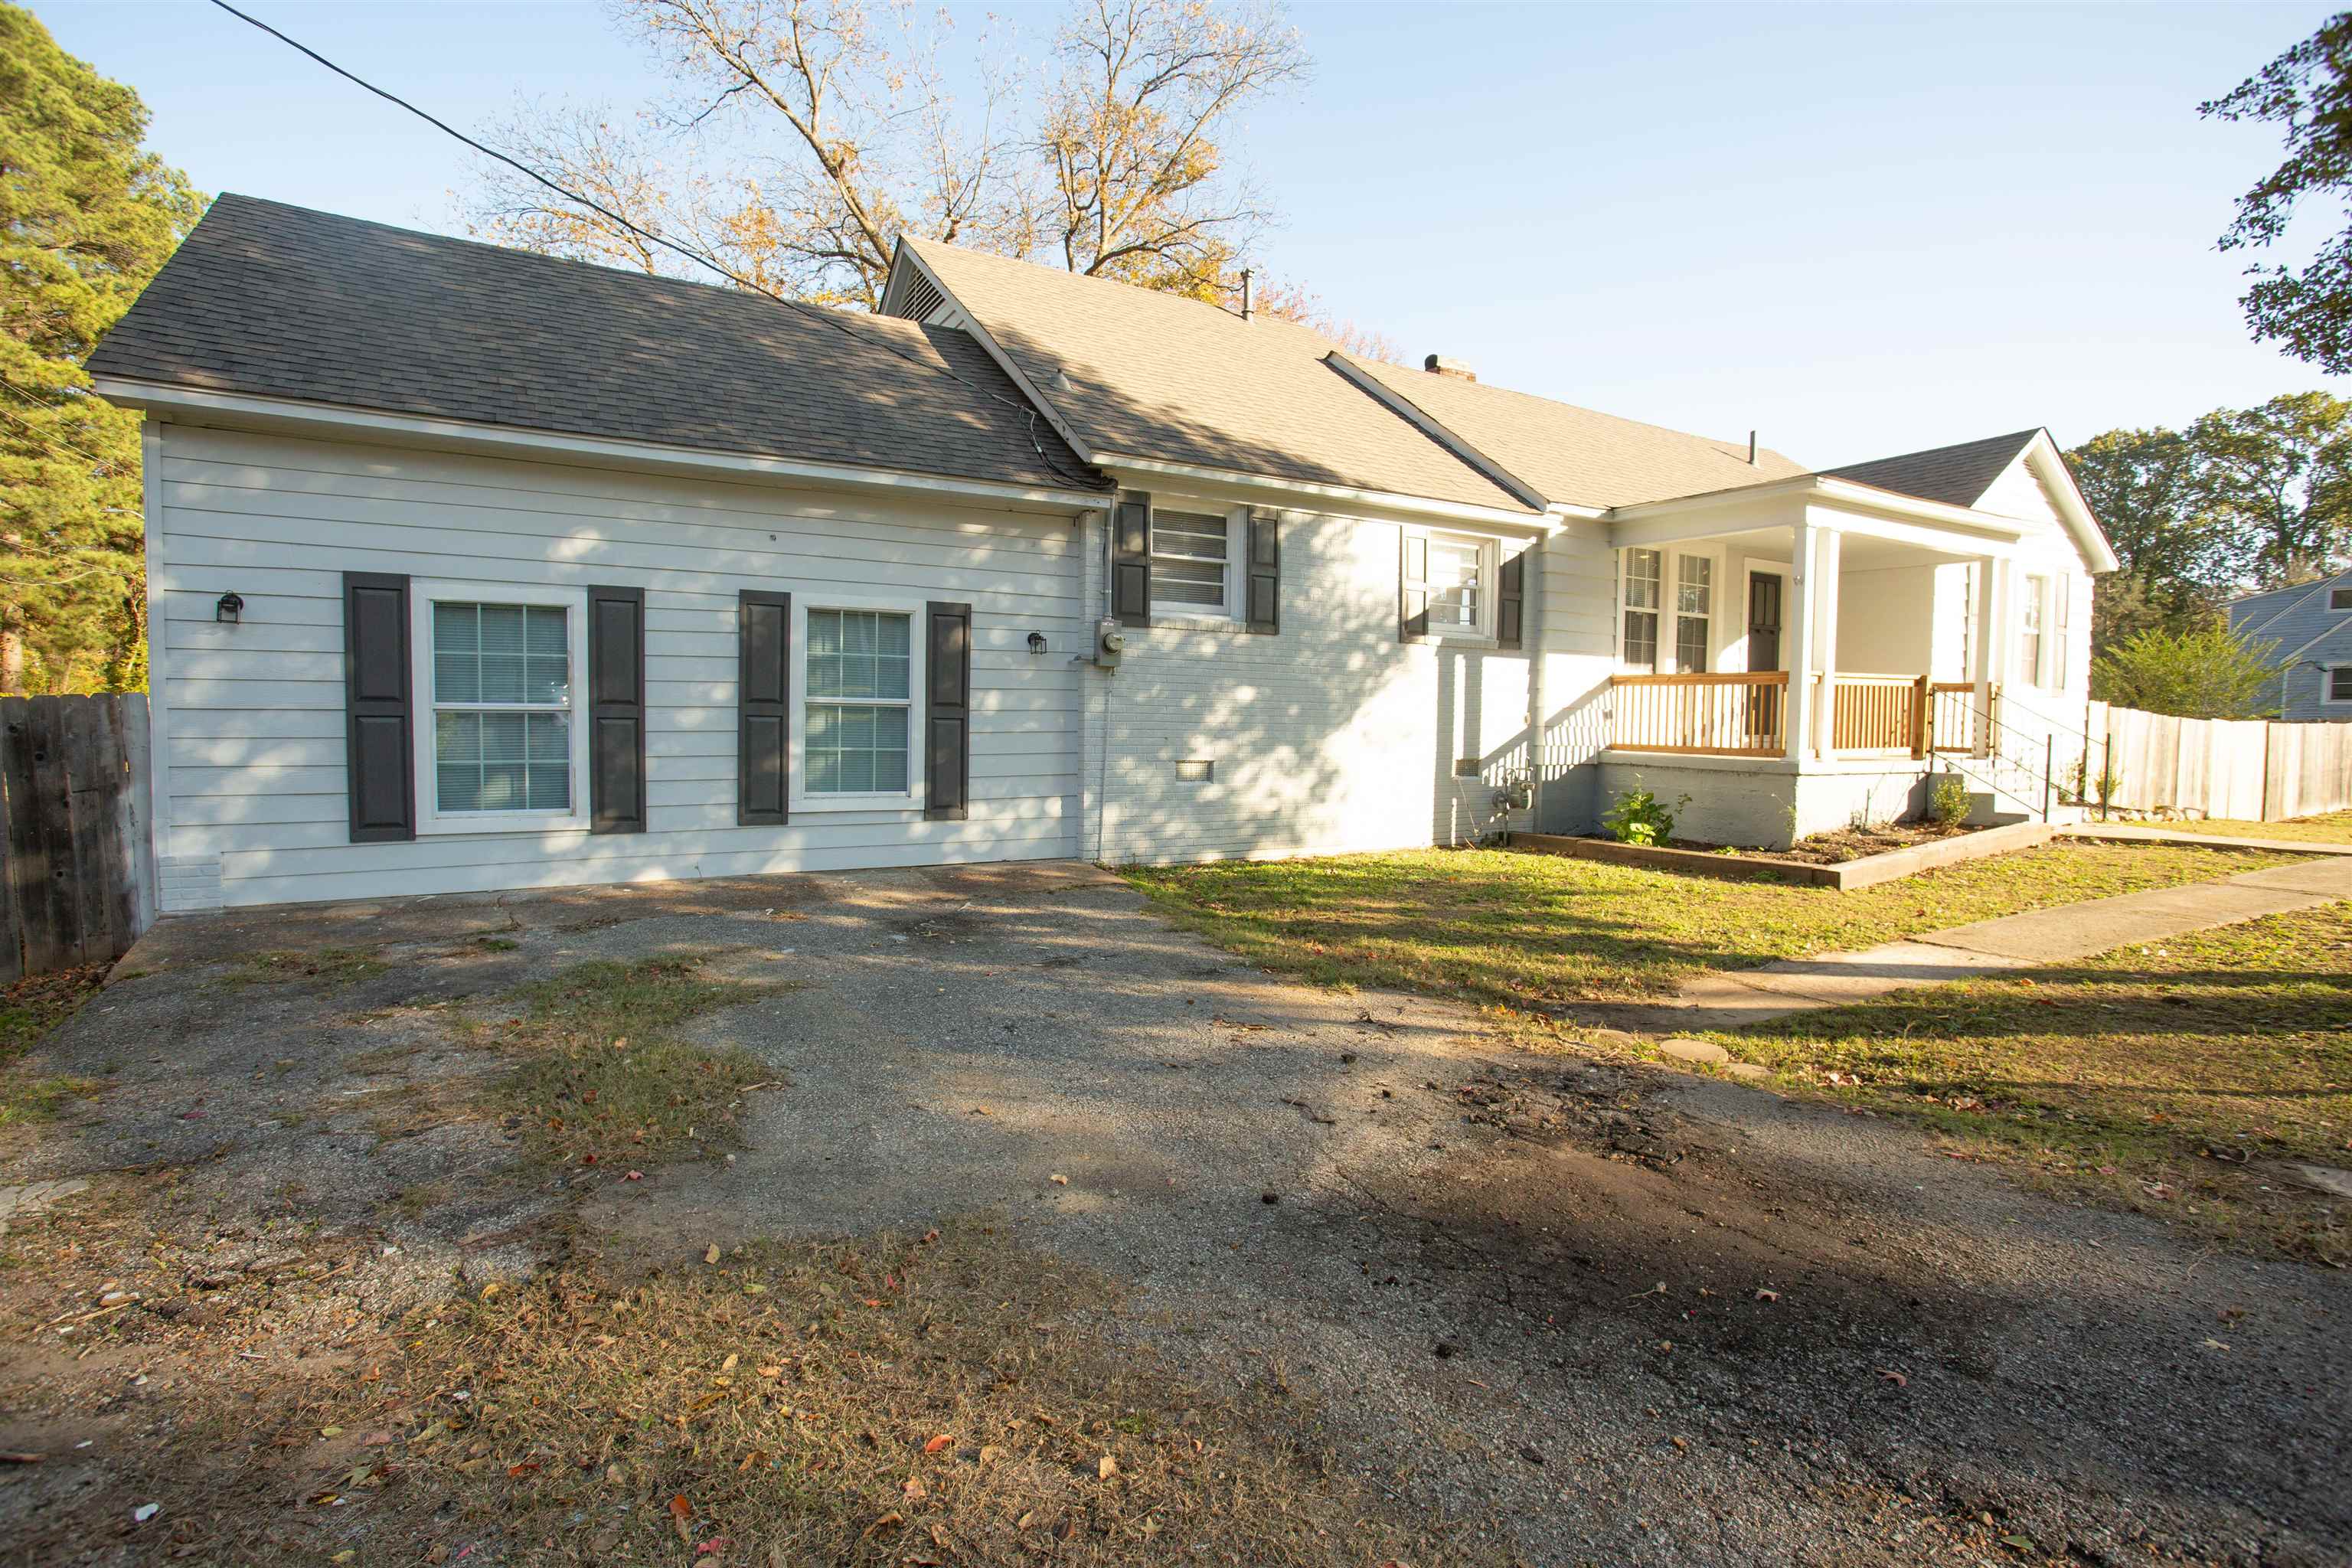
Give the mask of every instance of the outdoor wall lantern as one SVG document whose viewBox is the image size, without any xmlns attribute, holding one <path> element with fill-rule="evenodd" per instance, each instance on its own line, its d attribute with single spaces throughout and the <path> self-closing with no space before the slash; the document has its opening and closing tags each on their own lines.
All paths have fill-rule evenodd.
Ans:
<svg viewBox="0 0 2352 1568">
<path fill-rule="evenodd" d="M 1042 656 L 1046 653 L 1048 645 L 1046 637 L 1041 632 L 1034 631 L 1028 635 L 1027 643 L 1030 653 L 1034 656 Z"/>
<path fill-rule="evenodd" d="M 233 591 L 222 595 L 215 604 L 215 618 L 218 623 L 233 626 L 238 625 L 244 602 L 239 595 Z"/>
</svg>

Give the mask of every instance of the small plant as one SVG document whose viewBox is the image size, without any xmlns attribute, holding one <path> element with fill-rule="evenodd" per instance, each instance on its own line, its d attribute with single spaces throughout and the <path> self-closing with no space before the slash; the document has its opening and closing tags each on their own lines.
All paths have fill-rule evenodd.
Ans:
<svg viewBox="0 0 2352 1568">
<path fill-rule="evenodd" d="M 1687 795 L 1682 796 L 1669 808 L 1651 790 L 1638 785 L 1619 795 L 1609 810 L 1601 816 L 1601 823 L 1619 842 L 1645 847 L 1659 845 L 1672 837 L 1677 814 L 1690 802 Z"/>
<path fill-rule="evenodd" d="M 1955 771 L 1948 770 L 1935 777 L 1930 786 L 1929 815 L 1934 821 L 1946 826 L 1957 826 L 1968 815 L 1969 808 L 1969 793 L 1965 780 Z"/>
</svg>

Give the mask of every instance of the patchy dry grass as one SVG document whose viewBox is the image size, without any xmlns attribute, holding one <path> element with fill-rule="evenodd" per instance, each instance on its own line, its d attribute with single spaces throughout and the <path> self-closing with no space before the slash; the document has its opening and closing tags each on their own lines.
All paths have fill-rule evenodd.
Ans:
<svg viewBox="0 0 2352 1568">
<path fill-rule="evenodd" d="M 2226 876 L 2294 859 L 2293 854 L 2068 840 L 1945 868 L 1860 891 L 1717 881 L 1638 868 L 1511 851 L 1426 850 L 1310 859 L 1127 869 L 1127 878 L 1179 923 L 1264 967 L 1328 984 L 1410 987 L 1519 1008 L 1657 997 L 1701 971 L 1747 968 L 1812 952 L 1861 947 L 1994 916 Z"/>
<path fill-rule="evenodd" d="M 147 1297 L 127 1315 L 81 1322 L 79 1340 L 15 1314 L 0 1392 L 53 1500 L 17 1521 L 26 1561 L 53 1561 L 125 1533 L 133 1505 L 160 1505 L 139 1544 L 156 1558 L 243 1563 L 399 1563 L 796 1564 L 1119 1564 L 1161 1561 L 1352 1568 L 1392 1559 L 1429 1565 L 1465 1562 L 1445 1535 L 1332 1460 L 1316 1411 L 1293 1394 L 1278 1364 L 1244 1388 L 1214 1394 L 1182 1384 L 1115 1331 L 1116 1293 L 1104 1279 L 1020 1249 L 976 1221 L 923 1237 L 820 1245 L 758 1244 L 627 1279 L 581 1268 L 379 1319 L 334 1309 L 367 1290 L 322 1257 L 215 1279 L 137 1279 Z M 87 1224 L 63 1220 L 31 1241 L 82 1300 L 101 1299 L 100 1271 L 143 1263 L 131 1228 L 110 1231 L 126 1258 L 102 1252 Z M 293 1343 L 281 1327 L 291 1310 L 331 1331 Z M 30 1349 L 99 1338 L 83 1361 Z"/>
<path fill-rule="evenodd" d="M 306 951 L 265 951 L 239 955 L 223 983 L 235 986 L 284 984 L 316 980 L 336 984 L 362 981 L 382 973 L 389 966 L 374 950 L 330 948 Z"/>
<path fill-rule="evenodd" d="M 96 964 L 26 977 L 0 990 L 0 1131 L 51 1118 L 67 1101 L 101 1087 L 90 1080 L 61 1076 L 33 1077 L 19 1070 L 18 1060 L 51 1030 L 65 1022 L 102 985 L 109 965 Z"/>
<path fill-rule="evenodd" d="M 2284 842 L 2313 842 L 2331 844 L 2352 844 L 2352 810 L 2275 822 L 2251 821 L 2232 819 L 2209 819 L 2144 824 L 2167 830 L 2221 837 L 2273 839 Z"/>
<path fill-rule="evenodd" d="M 2262 1163 L 2278 1159 L 2352 1167 L 2352 906 L 2338 904 L 2129 948 L 2062 967 L 1896 994 L 1874 1002 L 1801 1014 L 1714 1037 L 1738 1057 L 1776 1070 L 1787 1089 L 1916 1121 L 1949 1137 L 1952 1152 L 1998 1162 L 2055 1191 L 2179 1220 L 2220 1238 L 2352 1266 L 2352 1204 L 2294 1186 Z"/>
<path fill-rule="evenodd" d="M 552 1162 L 633 1165 L 701 1155 L 740 1141 L 736 1120 L 742 1092 L 772 1074 L 743 1050 L 698 1045 L 678 1037 L 677 1026 L 707 1013 L 756 1000 L 781 988 L 710 979 L 690 960 L 657 959 L 627 963 L 602 960 L 576 965 L 523 993 L 526 1013 L 496 1030 L 496 1042 L 519 1056 L 517 1065 L 494 1089 L 493 1103 L 520 1118 L 528 1153 Z"/>
</svg>

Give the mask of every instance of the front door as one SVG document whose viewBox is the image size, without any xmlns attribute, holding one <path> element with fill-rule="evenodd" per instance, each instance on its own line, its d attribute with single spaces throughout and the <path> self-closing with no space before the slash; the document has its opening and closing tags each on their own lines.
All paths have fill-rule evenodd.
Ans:
<svg viewBox="0 0 2352 1568">
<path fill-rule="evenodd" d="M 1753 572 L 1748 578 L 1748 595 L 1747 669 L 1752 672 L 1777 670 L 1781 667 L 1781 638 L 1784 577 L 1777 573 Z M 1746 705 L 1748 733 L 1759 739 L 1778 734 L 1781 689 L 1761 686 L 1749 687 Z"/>
</svg>

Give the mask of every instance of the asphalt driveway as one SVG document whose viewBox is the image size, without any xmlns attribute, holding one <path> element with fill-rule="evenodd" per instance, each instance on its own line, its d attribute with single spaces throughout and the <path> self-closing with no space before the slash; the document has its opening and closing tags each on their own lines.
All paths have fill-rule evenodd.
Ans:
<svg viewBox="0 0 2352 1568">
<path fill-rule="evenodd" d="M 1282 1376 L 1321 1408 L 1349 1460 L 1401 1500 L 1459 1518 L 1464 1531 L 1542 1563 L 2337 1563 L 2352 1561 L 2352 1280 L 2309 1268 L 2202 1253 L 2151 1221 L 2061 1205 L 1927 1151 L 1916 1131 L 1644 1067 L 1503 1051 L 1467 1010 L 1416 997 L 1319 992 L 1253 971 L 1157 921 L 1121 883 L 1084 867 L 1054 866 L 680 884 L 536 898 L 429 900 L 166 923 L 131 960 L 144 977 L 109 989 L 45 1046 L 37 1068 L 111 1084 L 56 1136 L 18 1152 L 12 1179 L 86 1177 L 144 1161 L 187 1163 L 176 1202 L 247 1215 L 257 1248 L 280 1226 L 373 1227 L 415 1290 L 447 1273 L 535 1268 L 551 1242 L 532 1216 L 576 1212 L 562 1244 L 654 1260 L 752 1236 L 856 1233 L 979 1214 L 1129 1284 L 1115 1326 L 1203 1379 Z M 715 972 L 790 986 L 692 1025 L 772 1067 L 735 1159 L 517 1194 L 473 1179 L 500 1159 L 496 1130 L 433 1117 L 435 1088 L 466 1056 L 436 1012 L 588 958 L 695 954 Z M 257 952 L 330 954 L 294 983 L 218 989 L 224 967 Z M 387 1105 L 409 1135 L 383 1142 Z"/>
</svg>

